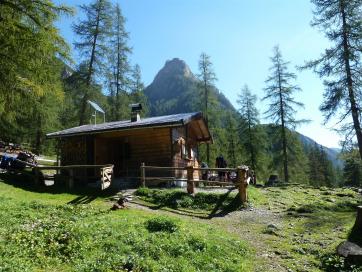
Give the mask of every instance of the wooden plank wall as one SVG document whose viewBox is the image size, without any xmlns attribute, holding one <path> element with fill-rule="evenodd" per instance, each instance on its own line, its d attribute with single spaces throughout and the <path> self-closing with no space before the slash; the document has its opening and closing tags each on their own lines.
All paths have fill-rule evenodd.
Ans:
<svg viewBox="0 0 362 272">
<path fill-rule="evenodd" d="M 121 148 L 122 144 L 127 144 L 129 151 L 128 150 L 129 155 L 127 159 L 120 158 L 121 166 L 122 176 L 136 177 L 140 177 L 140 166 L 143 161 L 146 165 L 163 166 L 172 166 L 171 157 L 170 132 L 170 128 L 148 128 L 146 129 L 142 129 L 117 132 L 112 132 L 96 135 L 95 151 L 96 155 L 96 163 L 113 163 L 117 167 L 117 162 L 112 162 L 109 160 L 114 160 L 111 155 L 108 154 L 109 150 L 116 148 Z M 151 172 L 146 174 L 149 176 L 156 176 L 163 173 Z M 121 144 L 115 144 L 114 138 Z M 120 152 L 121 156 L 126 156 Z"/>
<path fill-rule="evenodd" d="M 60 141 L 61 157 L 61 166 L 72 165 L 83 165 L 87 164 L 87 157 L 86 136 L 75 136 L 73 137 L 68 137 L 64 138 Z M 84 176 L 88 173 L 83 169 L 76 169 L 74 174 L 80 176 Z"/>
<path fill-rule="evenodd" d="M 114 172 L 116 176 L 127 177 L 140 177 L 140 166 L 142 162 L 151 166 L 167 166 L 184 167 L 190 165 L 197 167 L 199 166 L 198 158 L 186 158 L 182 156 L 181 144 L 177 141 L 182 137 L 188 149 L 193 148 L 197 151 L 197 143 L 195 140 L 195 133 L 191 124 L 188 128 L 181 126 L 177 128 L 150 128 L 112 132 L 108 132 L 94 135 L 94 164 L 114 164 L 115 167 Z M 86 136 L 74 136 L 76 137 L 63 138 L 61 146 L 61 155 L 62 165 L 73 165 L 77 164 L 81 165 L 87 163 L 87 153 Z M 146 176 L 176 176 L 180 178 L 186 178 L 186 171 L 167 172 L 147 171 Z M 199 175 L 198 171 L 194 171 L 194 179 L 198 179 Z"/>
<path fill-rule="evenodd" d="M 62 139 L 60 143 L 61 153 L 61 163 L 63 166 L 66 165 L 70 165 L 74 164 L 78 165 L 82 165 L 86 164 L 87 157 L 86 148 L 86 144 L 85 137 L 81 136 L 77 136 L 73 137 L 69 137 Z"/>
</svg>

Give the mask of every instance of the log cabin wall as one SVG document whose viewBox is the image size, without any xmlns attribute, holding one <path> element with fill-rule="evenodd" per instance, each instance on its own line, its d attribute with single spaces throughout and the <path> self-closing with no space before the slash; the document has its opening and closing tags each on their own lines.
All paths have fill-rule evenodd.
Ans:
<svg viewBox="0 0 362 272">
<path fill-rule="evenodd" d="M 96 135 L 95 142 L 95 160 L 96 164 L 104 164 L 111 163 L 115 165 L 115 175 L 121 177 L 140 177 L 140 166 L 143 161 L 146 165 L 157 166 L 172 166 L 171 156 L 170 133 L 170 128 L 148 128 L 146 129 L 142 129 L 114 132 L 108 132 Z M 169 173 L 152 171 L 148 171 L 146 176 L 169 176 Z"/>
<path fill-rule="evenodd" d="M 116 177 L 140 177 L 140 166 L 143 161 L 146 165 L 157 166 L 166 166 L 185 167 L 191 165 L 195 167 L 199 167 L 197 148 L 198 144 L 191 126 L 181 126 L 174 128 L 150 128 L 129 130 L 114 132 L 106 132 L 93 135 L 66 137 L 61 142 L 61 159 L 62 165 L 109 164 L 115 164 L 114 173 Z M 186 178 L 186 171 L 177 170 L 175 171 L 160 171 L 148 170 L 146 176 L 174 176 L 178 178 Z M 194 179 L 199 179 L 199 171 L 194 171 Z"/>
<path fill-rule="evenodd" d="M 77 136 L 73 137 L 68 137 L 64 139 L 62 139 L 60 143 L 61 155 L 61 165 L 65 166 L 66 165 L 82 165 L 86 164 L 87 160 L 86 143 L 85 136 Z"/>
<path fill-rule="evenodd" d="M 61 164 L 62 166 L 71 165 L 84 165 L 88 164 L 90 154 L 87 150 L 87 146 L 90 141 L 89 136 L 75 136 L 73 137 L 69 137 L 65 138 L 60 141 L 60 149 L 61 151 L 60 156 Z M 76 169 L 73 175 L 82 176 L 86 176 L 87 174 L 86 170 L 82 169 Z"/>
</svg>

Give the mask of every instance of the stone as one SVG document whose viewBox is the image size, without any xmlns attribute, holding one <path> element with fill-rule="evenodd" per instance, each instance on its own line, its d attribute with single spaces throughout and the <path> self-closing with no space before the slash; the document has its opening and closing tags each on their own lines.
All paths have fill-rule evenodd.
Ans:
<svg viewBox="0 0 362 272">
<path fill-rule="evenodd" d="M 348 241 L 344 241 L 346 242 L 342 242 L 337 248 L 337 254 L 346 258 L 347 261 L 354 264 L 362 264 L 362 248 L 356 244 L 352 242 Z"/>
<path fill-rule="evenodd" d="M 268 229 L 272 229 L 279 230 L 279 227 L 273 224 L 269 224 L 267 227 Z"/>
</svg>

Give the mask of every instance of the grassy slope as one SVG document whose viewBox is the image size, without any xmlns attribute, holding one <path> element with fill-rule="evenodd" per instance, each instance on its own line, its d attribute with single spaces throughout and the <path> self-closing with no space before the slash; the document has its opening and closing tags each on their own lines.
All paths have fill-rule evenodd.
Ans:
<svg viewBox="0 0 362 272">
<path fill-rule="evenodd" d="M 355 206 L 362 204 L 362 197 L 349 189 L 329 189 L 325 188 L 319 189 L 301 186 L 290 186 L 262 189 L 250 188 L 249 193 L 251 204 L 256 210 L 249 212 L 240 212 L 235 216 L 229 216 L 221 220 L 212 220 L 213 224 L 225 229 L 230 229 L 254 246 L 257 252 L 257 264 L 263 267 L 257 271 L 279 271 L 272 263 L 277 263 L 292 271 L 344 271 L 343 264 L 342 260 L 335 257 L 334 253 L 337 245 L 347 237 L 355 219 Z M 231 204 L 235 197 L 235 193 L 210 197 L 202 193 L 191 200 L 185 193 L 177 191 L 139 190 L 140 199 L 160 208 L 173 209 L 193 215 L 196 209 L 206 217 L 214 214 L 228 214 L 230 207 L 238 208 Z M 352 271 L 348 267 L 345 271 Z M 262 265 L 268 262 L 269 266 Z M 219 203 L 220 198 L 223 202 Z"/>
<path fill-rule="evenodd" d="M 232 211 L 240 210 L 235 191 L 225 194 L 199 194 L 193 199 L 183 192 L 172 190 L 141 190 L 140 202 L 154 209 L 132 209 L 109 212 L 110 204 L 106 195 L 97 198 L 89 192 L 87 196 L 54 191 L 50 192 L 35 192 L 31 187 L 18 182 L 16 187 L 0 181 L 0 271 L 49 271 L 108 271 L 133 269 L 133 271 L 158 271 L 162 268 L 171 271 L 251 271 L 253 261 L 255 271 L 324 271 L 352 271 L 344 268 L 340 259 L 334 257 L 335 247 L 347 237 L 355 218 L 354 206 L 362 203 L 361 196 L 348 189 L 314 189 L 309 187 L 295 186 L 259 189 L 249 187 L 249 194 L 253 210 Z M 151 232 L 146 229 L 145 223 L 159 214 L 163 214 L 178 226 L 178 231 L 172 234 L 165 232 Z M 68 202 L 90 204 L 67 205 Z M 160 209 L 169 211 L 161 213 Z M 255 250 L 248 250 L 251 246 Z"/>
<path fill-rule="evenodd" d="M 0 271 L 158 271 L 218 271 L 251 271 L 251 264 L 250 259 L 252 255 L 243 241 L 234 235 L 219 229 L 211 225 L 190 219 L 173 216 L 164 216 L 179 228 L 176 232 L 170 233 L 166 231 L 152 232 L 145 227 L 148 220 L 156 215 L 146 210 L 138 210 L 130 209 L 113 212 L 109 211 L 110 203 L 104 198 L 88 198 L 93 201 L 88 204 L 71 205 L 66 203 L 76 200 L 86 199 L 86 196 L 63 193 L 32 192 L 31 187 L 16 183 L 18 188 L 0 181 Z"/>
</svg>

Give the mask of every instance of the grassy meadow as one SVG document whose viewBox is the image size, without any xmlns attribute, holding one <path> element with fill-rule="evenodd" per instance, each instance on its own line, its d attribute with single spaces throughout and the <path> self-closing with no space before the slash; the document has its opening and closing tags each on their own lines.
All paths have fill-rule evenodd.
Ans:
<svg viewBox="0 0 362 272">
<path fill-rule="evenodd" d="M 133 199 L 127 209 L 110 211 L 114 192 L 79 191 L 68 192 L 60 188 L 35 188 L 22 177 L 9 176 L 1 174 L 0 182 L 0 271 L 362 271 L 359 267 L 351 266 L 335 255 L 335 248 L 339 243 L 347 238 L 355 219 L 355 206 L 362 204 L 362 196 L 349 189 L 315 188 L 297 185 L 263 188 L 248 187 L 250 204 L 246 208 L 240 204 L 236 189 L 222 193 L 200 192 L 193 197 L 186 194 L 185 190 L 140 188 L 136 191 Z"/>
</svg>

